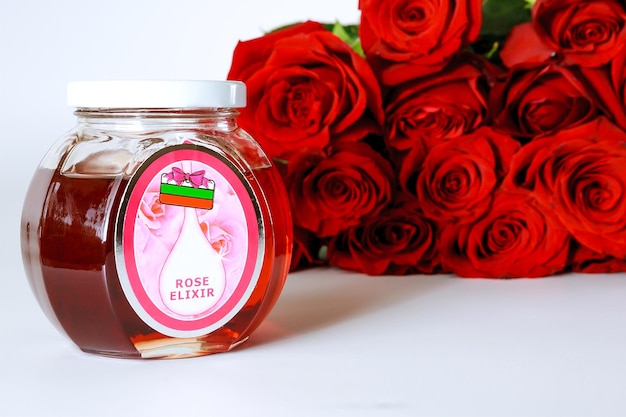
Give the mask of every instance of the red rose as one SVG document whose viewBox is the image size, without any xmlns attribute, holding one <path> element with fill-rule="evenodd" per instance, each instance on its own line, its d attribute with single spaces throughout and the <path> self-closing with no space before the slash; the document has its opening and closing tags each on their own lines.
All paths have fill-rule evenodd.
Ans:
<svg viewBox="0 0 626 417">
<path fill-rule="evenodd" d="M 556 58 L 556 52 L 545 44 L 541 39 L 532 22 L 526 22 L 513 27 L 507 36 L 500 52 L 500 57 L 504 65 L 509 68 L 522 64 L 545 64 L 548 60 Z"/>
<path fill-rule="evenodd" d="M 603 99 L 603 103 L 607 109 L 607 113 L 610 117 L 613 120 L 623 128 L 626 129 L 626 46 L 616 55 L 610 64 L 610 87 L 603 83 L 605 78 L 603 77 L 604 73 L 601 69 L 596 71 L 593 75 L 597 75 L 600 80 L 594 83 L 594 88 L 596 88 Z"/>
<path fill-rule="evenodd" d="M 512 69 L 505 80 L 496 84 L 491 91 L 490 104 L 494 119 L 494 125 L 506 132 L 516 137 L 528 139 L 539 135 L 548 134 L 589 121 L 596 116 L 597 112 L 596 106 L 591 94 L 578 77 L 567 68 L 556 64 L 548 64 L 539 67 L 535 66 L 517 66 Z"/>
<path fill-rule="evenodd" d="M 379 131 L 382 120 L 382 108 L 380 90 L 373 72 L 365 60 L 354 52 L 346 43 L 315 22 L 307 22 L 238 44 L 235 49 L 228 78 L 244 81 L 248 89 L 248 106 L 240 112 L 239 122 L 242 127 L 254 136 L 269 155 L 286 159 L 294 152 L 303 149 L 323 149 L 332 140 L 357 140 L 370 133 Z"/>
<path fill-rule="evenodd" d="M 527 277 L 531 278 L 551 275 L 562 271 L 566 267 L 569 248 L 570 237 L 553 213 L 536 204 L 534 198 L 528 194 L 496 193 L 489 211 L 481 218 L 470 224 L 460 225 L 449 223 L 444 226 L 440 240 L 440 251 L 444 267 L 463 277 L 507 278 Z"/>
<path fill-rule="evenodd" d="M 562 55 L 565 63 L 596 67 L 607 63 L 626 43 L 626 12 L 622 1 L 614 0 L 537 0 L 532 9 L 532 16 L 535 28 L 542 41 L 550 48 Z"/>
<path fill-rule="evenodd" d="M 587 91 L 593 96 L 598 108 L 609 120 L 623 128 L 626 129 L 626 104 L 624 74 L 624 65 L 626 65 L 626 48 L 607 65 L 600 67 L 584 67 L 572 68 L 572 70 L 582 82 L 588 85 Z"/>
<path fill-rule="evenodd" d="M 375 217 L 365 221 L 360 225 L 349 229 L 332 238 L 328 247 L 328 260 L 330 265 L 349 270 L 375 275 L 389 274 L 400 275 L 411 273 L 432 273 L 440 270 L 440 261 L 436 247 L 436 226 L 423 216 L 418 210 L 415 204 L 407 203 L 388 210 Z"/>
<path fill-rule="evenodd" d="M 480 69 L 468 62 L 459 62 L 449 67 L 439 74 L 400 85 L 391 90 L 385 109 L 385 137 L 390 147 L 400 150 L 405 150 L 413 147 L 417 141 L 426 141 L 430 146 L 440 141 L 458 136 L 476 129 L 487 119 L 487 105 L 485 97 L 487 93 L 487 84 L 484 74 Z"/>
<path fill-rule="evenodd" d="M 626 46 L 615 56 L 611 64 L 610 70 L 611 76 L 611 82 L 613 89 L 616 93 L 619 98 L 620 102 L 622 106 L 626 107 Z"/>
<path fill-rule="evenodd" d="M 288 163 L 288 171 L 285 181 L 293 212 L 294 224 L 314 233 L 319 237 L 326 237 L 334 235 L 340 231 L 357 225 L 363 220 L 376 215 L 390 203 L 392 195 L 393 170 L 390 163 L 363 142 L 339 144 L 330 155 L 319 152 L 298 154 Z"/>
<path fill-rule="evenodd" d="M 581 67 L 576 70 L 580 73 L 580 78 L 590 85 L 589 90 L 593 92 L 599 107 L 607 118 L 626 130 L 626 48 L 623 48 L 613 59 L 609 64 L 599 67 Z"/>
<path fill-rule="evenodd" d="M 400 181 L 403 189 L 417 198 L 426 217 L 441 222 L 451 221 L 465 223 L 471 221 L 480 216 L 488 209 L 495 191 L 506 174 L 513 155 L 520 147 L 519 143 L 510 137 L 495 132 L 489 127 L 483 127 L 470 134 L 461 136 L 439 144 L 427 151 L 419 147 L 414 148 L 403 161 L 400 173 Z"/>
<path fill-rule="evenodd" d="M 361 12 L 360 36 L 364 50 L 368 59 L 380 74 L 383 85 L 396 85 L 414 78 L 434 73 L 442 69 L 456 53 L 462 50 L 478 37 L 482 21 L 482 0 L 360 0 L 359 5 Z"/>
<path fill-rule="evenodd" d="M 509 174 L 503 183 L 503 187 L 510 190 L 530 190 L 546 211 L 554 212 L 577 241 L 602 255 L 610 255 L 621 258 L 626 257 L 626 132 L 601 117 L 589 123 L 536 140 L 523 147 L 513 158 Z"/>
<path fill-rule="evenodd" d="M 621 259 L 606 255 L 602 255 L 583 246 L 581 246 L 575 250 L 572 262 L 572 268 L 573 272 L 592 273 L 605 273 L 626 272 L 626 259 Z"/>
</svg>

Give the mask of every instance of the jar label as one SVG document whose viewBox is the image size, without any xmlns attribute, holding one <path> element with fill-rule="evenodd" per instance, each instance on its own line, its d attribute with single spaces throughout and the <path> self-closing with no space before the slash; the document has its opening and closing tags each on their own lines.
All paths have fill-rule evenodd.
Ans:
<svg viewBox="0 0 626 417">
<path fill-rule="evenodd" d="M 245 176 L 227 160 L 211 150 L 192 145 L 180 145 L 168 148 L 154 155 L 140 167 L 130 181 L 117 218 L 116 233 L 116 264 L 124 294 L 139 317 L 158 332 L 171 337 L 193 337 L 207 334 L 227 323 L 247 302 L 258 280 L 263 254 L 263 226 L 257 201 Z"/>
</svg>

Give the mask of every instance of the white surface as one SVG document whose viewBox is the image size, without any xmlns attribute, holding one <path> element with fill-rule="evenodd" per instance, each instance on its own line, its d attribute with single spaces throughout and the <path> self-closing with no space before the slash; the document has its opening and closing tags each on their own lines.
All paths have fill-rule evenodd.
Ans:
<svg viewBox="0 0 626 417">
<path fill-rule="evenodd" d="M 237 0 L 226 2 L 192 0 L 162 1 L 155 0 L 94 2 L 42 1 L 0 2 L 0 121 L 4 148 L 2 153 L 3 197 L 0 260 L 4 268 L 0 285 L 0 327 L 3 336 L 0 345 L 0 416 L 384 416 L 625 416 L 626 406 L 626 275 L 598 276 L 572 276 L 535 280 L 495 281 L 436 277 L 374 278 L 332 270 L 316 270 L 292 275 L 273 313 L 245 347 L 227 354 L 173 361 L 131 361 L 100 358 L 79 352 L 49 324 L 32 297 L 22 270 L 19 247 L 19 215 L 25 190 L 36 165 L 53 141 L 73 125 L 74 117 L 64 103 L 67 81 L 110 79 L 224 79 L 235 43 L 291 21 L 307 19 L 357 21 L 357 1 Z"/>
<path fill-rule="evenodd" d="M 68 84 L 68 97 L 67 102 L 69 106 L 88 108 L 191 108 L 210 107 L 221 108 L 225 107 L 234 108 L 246 107 L 246 87 L 243 83 L 234 81 L 211 80 L 106 80 L 104 81 L 75 81 Z"/>
</svg>

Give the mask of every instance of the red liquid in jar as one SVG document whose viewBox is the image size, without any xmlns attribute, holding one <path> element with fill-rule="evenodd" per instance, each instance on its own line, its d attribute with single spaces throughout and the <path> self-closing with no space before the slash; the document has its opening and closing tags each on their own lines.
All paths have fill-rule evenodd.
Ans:
<svg viewBox="0 0 626 417">
<path fill-rule="evenodd" d="M 266 226 L 265 234 L 265 259 L 257 285 L 242 310 L 224 326 L 208 335 L 191 339 L 174 339 L 157 332 L 144 323 L 136 314 L 125 297 L 117 275 L 114 251 L 115 218 L 127 181 L 119 177 L 105 177 L 65 176 L 56 171 L 40 169 L 34 177 L 25 202 L 22 220 L 22 248 L 26 272 L 34 292 L 45 313 L 84 351 L 122 357 L 172 357 L 195 356 L 226 351 L 245 340 L 267 315 L 280 293 L 288 267 L 291 248 L 288 203 L 277 187 L 283 187 L 275 170 L 260 170 L 247 177 L 258 196 L 264 195 L 273 211 L 271 220 L 266 205 L 260 204 Z M 171 354 L 167 347 L 172 345 L 178 346 Z"/>
</svg>

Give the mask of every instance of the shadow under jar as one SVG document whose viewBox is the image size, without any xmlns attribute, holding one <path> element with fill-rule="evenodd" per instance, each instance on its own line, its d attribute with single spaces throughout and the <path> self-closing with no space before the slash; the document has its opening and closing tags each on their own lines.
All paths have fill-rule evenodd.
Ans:
<svg viewBox="0 0 626 417">
<path fill-rule="evenodd" d="M 107 81 L 69 83 L 68 104 L 76 108 L 77 126 L 57 142 L 42 161 L 33 178 L 24 203 L 21 224 L 22 255 L 29 283 L 46 316 L 83 351 L 109 356 L 132 358 L 165 358 L 197 356 L 227 351 L 245 341 L 269 313 L 284 286 L 291 256 L 292 234 L 289 206 L 279 174 L 258 143 L 237 125 L 237 108 L 245 106 L 245 85 L 235 81 Z"/>
</svg>

